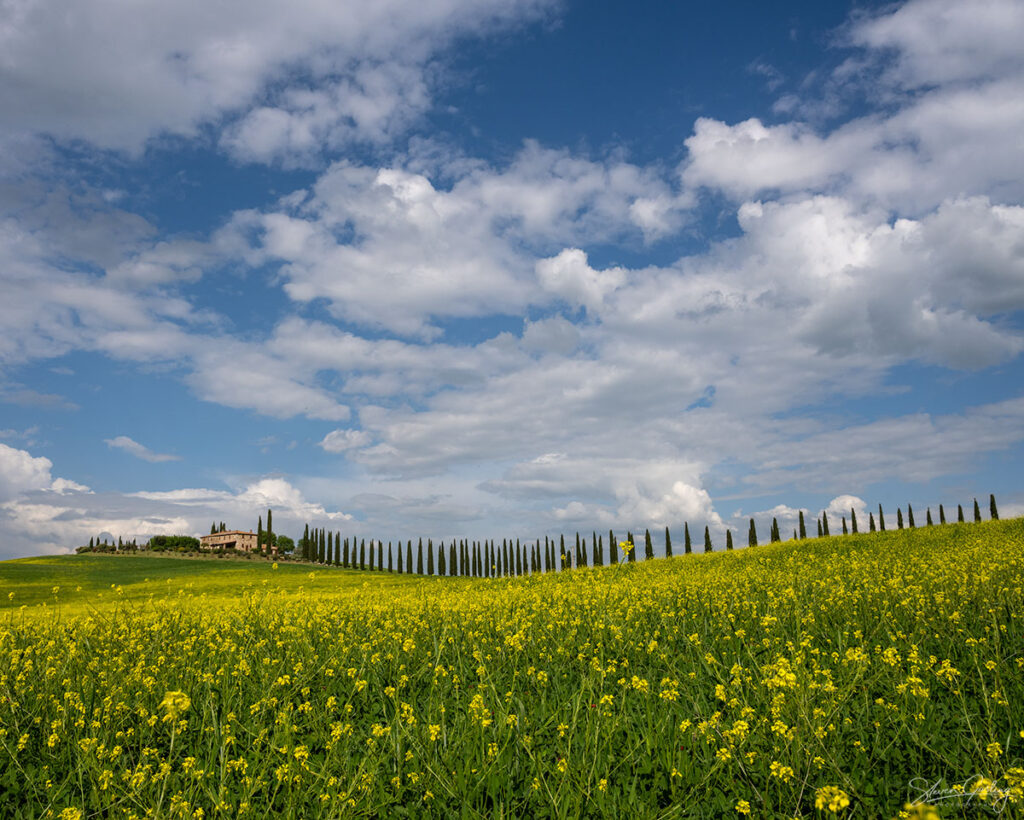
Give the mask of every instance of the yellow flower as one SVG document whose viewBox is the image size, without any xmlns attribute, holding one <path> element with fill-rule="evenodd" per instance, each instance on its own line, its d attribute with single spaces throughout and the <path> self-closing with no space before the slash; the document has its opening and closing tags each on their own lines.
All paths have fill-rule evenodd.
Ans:
<svg viewBox="0 0 1024 820">
<path fill-rule="evenodd" d="M 826 786 L 816 790 L 815 805 L 817 809 L 826 809 L 834 814 L 847 808 L 850 804 L 849 796 L 843 791 L 837 787 L 833 786 Z"/>
<path fill-rule="evenodd" d="M 598 784 L 598 790 L 602 792 L 607 792 L 608 786 L 608 779 L 601 779 Z"/>
<path fill-rule="evenodd" d="M 750 803 L 745 800 L 741 800 L 737 802 L 735 808 L 736 812 L 740 814 L 749 815 L 751 811 Z"/>
<path fill-rule="evenodd" d="M 60 820 L 81 820 L 82 816 L 82 812 L 80 809 L 72 807 L 64 808 L 58 816 Z"/>
<path fill-rule="evenodd" d="M 164 721 L 169 722 L 176 721 L 181 714 L 188 711 L 191 705 L 191 700 L 184 692 L 178 691 L 167 691 L 159 707 L 165 711 Z"/>
</svg>

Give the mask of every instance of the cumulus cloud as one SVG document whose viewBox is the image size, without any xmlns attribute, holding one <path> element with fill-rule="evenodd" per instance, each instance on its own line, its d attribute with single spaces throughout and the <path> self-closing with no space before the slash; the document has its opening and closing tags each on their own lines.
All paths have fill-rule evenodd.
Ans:
<svg viewBox="0 0 1024 820">
<path fill-rule="evenodd" d="M 181 460 L 179 455 L 157 453 L 127 436 L 122 435 L 111 439 L 103 440 L 109 447 L 122 450 L 139 459 L 153 463 L 157 463 Z"/>
<path fill-rule="evenodd" d="M 372 437 L 363 431 L 351 429 L 338 429 L 327 434 L 318 445 L 327 452 L 338 453 L 355 448 L 364 446 L 372 442 Z"/>
<path fill-rule="evenodd" d="M 353 516 L 309 500 L 298 488 L 285 479 L 269 476 L 230 490 L 198 488 L 156 492 L 94 493 L 90 488 L 66 478 L 51 478 L 52 461 L 0 443 L 0 556 L 7 557 L 45 552 L 66 552 L 101 534 L 143 541 L 156 534 L 189 534 L 197 536 L 208 531 L 210 520 L 226 520 L 233 528 L 254 529 L 257 517 L 272 508 L 276 531 L 297 537 L 306 523 L 318 526 L 344 526 Z"/>
<path fill-rule="evenodd" d="M 216 7 L 194 0 L 168 5 L 150 2 L 128 6 L 107 0 L 59 0 L 55 3 L 23 3 L 7 7 L 8 24 L 0 32 L 0 51 L 6 56 L 0 69 L 0 99 L 7 131 L 48 133 L 60 139 L 82 139 L 105 148 L 139 150 L 148 139 L 163 132 L 193 137 L 201 125 L 234 118 L 223 143 L 244 159 L 272 159 L 286 152 L 304 153 L 347 138 L 372 139 L 424 109 L 429 61 L 455 37 L 486 32 L 544 15 L 551 4 L 540 0 L 493 1 L 425 0 L 412 6 L 399 0 L 338 2 L 303 0 L 285 7 L 271 2 L 252 2 L 238 8 Z M 325 84 L 327 91 L 304 91 L 312 81 Z"/>
</svg>

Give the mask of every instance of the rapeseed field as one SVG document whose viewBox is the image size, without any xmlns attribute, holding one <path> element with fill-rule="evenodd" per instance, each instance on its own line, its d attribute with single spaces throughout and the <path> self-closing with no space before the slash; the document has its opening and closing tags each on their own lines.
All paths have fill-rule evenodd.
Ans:
<svg viewBox="0 0 1024 820">
<path fill-rule="evenodd" d="M 154 559 L 123 557 L 51 559 L 32 569 L 0 566 L 0 816 L 16 818 L 162 817 L 177 818 L 250 817 L 942 817 L 1020 815 L 1024 799 L 1024 524 L 1017 519 L 788 542 L 740 550 L 511 579 L 416 578 L 263 564 L 230 572 L 179 560 L 180 574 Z M 80 562 L 91 587 L 79 590 L 73 571 L 41 593 L 62 562 Z M 112 568 L 118 579 L 101 587 L 102 568 Z"/>
</svg>

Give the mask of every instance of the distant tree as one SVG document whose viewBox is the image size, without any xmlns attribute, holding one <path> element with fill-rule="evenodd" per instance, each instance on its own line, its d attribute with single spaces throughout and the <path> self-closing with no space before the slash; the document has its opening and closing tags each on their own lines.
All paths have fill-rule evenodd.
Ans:
<svg viewBox="0 0 1024 820">
<path fill-rule="evenodd" d="M 781 538 L 778 525 L 777 518 L 773 517 L 771 526 L 770 531 L 770 543 L 773 543 L 781 541 Z"/>
<path fill-rule="evenodd" d="M 629 562 L 635 562 L 637 559 L 634 536 L 633 536 L 632 532 L 627 531 L 627 538 L 628 542 L 632 545 L 632 547 L 629 553 Z"/>
<path fill-rule="evenodd" d="M 881 504 L 879 504 L 879 510 L 878 527 L 881 532 L 886 530 L 885 524 L 884 515 Z"/>
<path fill-rule="evenodd" d="M 933 522 L 932 515 L 930 511 L 930 506 L 926 510 L 926 526 L 933 526 Z"/>
<path fill-rule="evenodd" d="M 331 566 L 334 562 L 334 551 L 335 547 L 334 542 L 333 532 L 328 531 L 327 536 L 326 559 L 325 563 Z"/>
<path fill-rule="evenodd" d="M 853 534 L 858 534 L 858 527 L 855 509 L 851 507 L 851 529 Z"/>
<path fill-rule="evenodd" d="M 319 563 L 324 564 L 326 556 L 326 538 L 325 531 L 321 529 L 319 533 L 319 544 L 318 557 Z"/>
<path fill-rule="evenodd" d="M 377 565 L 378 571 L 383 571 L 383 544 L 382 540 L 377 540 L 378 554 L 378 558 Z"/>
<path fill-rule="evenodd" d="M 279 553 L 292 553 L 295 549 L 295 544 L 292 538 L 286 535 L 280 534 L 276 536 L 276 546 Z"/>
<path fill-rule="evenodd" d="M 412 547 L 411 540 L 407 540 L 406 561 L 406 574 L 413 574 L 413 566 Z"/>
<path fill-rule="evenodd" d="M 309 526 L 307 521 L 304 528 L 304 532 L 300 544 L 300 555 L 303 560 L 308 560 L 309 538 Z"/>
<path fill-rule="evenodd" d="M 650 534 L 649 528 L 645 530 L 645 560 L 650 560 L 654 558 L 653 546 Z"/>
<path fill-rule="evenodd" d="M 995 499 L 994 494 L 990 494 L 990 520 L 999 520 L 999 517 Z"/>
<path fill-rule="evenodd" d="M 93 537 L 90 537 L 89 544 L 89 549 L 92 550 L 95 546 Z"/>
<path fill-rule="evenodd" d="M 912 507 L 908 502 L 908 524 L 909 528 L 916 528 Z"/>
<path fill-rule="evenodd" d="M 692 544 L 690 535 L 688 527 L 688 522 L 684 522 L 684 554 L 688 555 L 692 553 Z"/>
<path fill-rule="evenodd" d="M 904 527 L 904 521 L 901 508 L 898 507 L 897 512 L 897 528 L 901 531 Z"/>
<path fill-rule="evenodd" d="M 437 574 L 442 577 L 447 576 L 447 570 L 446 553 L 443 542 L 443 540 L 439 542 L 438 551 L 438 561 Z"/>
<path fill-rule="evenodd" d="M 215 534 L 217 531 L 217 526 L 216 522 L 215 522 L 211 524 L 210 534 Z"/>
<path fill-rule="evenodd" d="M 829 525 L 827 515 L 827 511 L 823 511 L 822 518 L 822 525 L 823 535 L 826 537 L 830 536 Z"/>
<path fill-rule="evenodd" d="M 393 552 L 392 543 L 393 542 L 389 541 L 388 550 L 388 566 L 387 570 L 390 574 L 394 572 L 393 557 Z"/>
<path fill-rule="evenodd" d="M 869 532 L 876 532 L 876 525 L 873 513 L 869 513 Z"/>
<path fill-rule="evenodd" d="M 403 554 L 402 547 L 400 539 L 398 543 L 397 558 L 397 571 L 400 575 L 404 571 L 403 566 Z"/>
<path fill-rule="evenodd" d="M 559 563 L 559 570 L 566 570 L 566 553 L 564 540 L 564 536 L 560 534 L 559 547 L 560 554 Z"/>
<path fill-rule="evenodd" d="M 342 567 L 351 567 L 352 560 L 351 559 L 349 543 L 349 538 L 345 537 L 343 545 Z"/>
<path fill-rule="evenodd" d="M 847 521 L 845 516 L 843 516 L 842 519 L 842 529 L 843 535 L 847 535 L 848 533 Z"/>
<path fill-rule="evenodd" d="M 434 560 L 432 540 L 428 538 L 427 551 L 427 574 L 432 576 L 434 573 Z"/>
<path fill-rule="evenodd" d="M 365 538 L 360 539 L 359 562 L 359 569 L 365 571 L 366 569 L 366 543 Z"/>
<path fill-rule="evenodd" d="M 666 525 L 665 530 L 665 558 L 671 558 L 673 557 L 671 540 L 669 528 Z"/>
<path fill-rule="evenodd" d="M 806 532 L 805 522 L 803 510 L 799 510 L 799 535 L 800 539 L 804 539 L 807 537 Z"/>
<path fill-rule="evenodd" d="M 618 548 L 612 529 L 609 529 L 609 561 L 610 565 L 615 565 L 619 563 Z"/>
<path fill-rule="evenodd" d="M 257 542 L 256 551 L 261 551 L 264 539 L 264 535 L 262 521 L 262 516 L 259 516 L 258 519 Z"/>
<path fill-rule="evenodd" d="M 978 502 L 975 497 L 973 502 L 974 510 L 974 522 L 981 522 L 982 519 Z"/>
<path fill-rule="evenodd" d="M 222 521 L 221 523 L 220 521 L 220 531 L 225 533 L 226 529 L 226 523 Z"/>
<path fill-rule="evenodd" d="M 448 572 L 451 577 L 457 574 L 456 542 L 454 540 L 450 543 L 448 557 Z"/>
<path fill-rule="evenodd" d="M 823 536 L 823 531 L 822 522 L 820 518 L 816 520 L 817 528 L 817 537 L 820 538 Z"/>
<path fill-rule="evenodd" d="M 706 524 L 704 538 L 704 552 L 708 553 L 713 551 L 709 530 L 709 528 Z"/>
<path fill-rule="evenodd" d="M 963 510 L 961 504 L 958 504 L 958 523 L 964 523 L 965 520 Z"/>
<path fill-rule="evenodd" d="M 733 541 L 731 530 L 727 529 L 726 540 L 726 550 L 734 550 Z"/>
<path fill-rule="evenodd" d="M 265 552 L 268 556 L 272 551 L 272 547 L 274 543 L 274 533 L 272 523 L 272 510 L 268 509 L 268 516 L 266 530 L 266 547 Z"/>
<path fill-rule="evenodd" d="M 946 524 L 946 520 L 944 510 L 944 506 L 940 503 L 939 508 L 940 524 Z"/>
<path fill-rule="evenodd" d="M 375 571 L 375 542 L 371 537 L 368 552 L 368 567 L 369 571 Z"/>
</svg>

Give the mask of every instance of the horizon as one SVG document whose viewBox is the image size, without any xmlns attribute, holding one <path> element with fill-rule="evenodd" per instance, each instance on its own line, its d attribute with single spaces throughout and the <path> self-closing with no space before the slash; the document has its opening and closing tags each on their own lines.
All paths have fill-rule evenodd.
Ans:
<svg viewBox="0 0 1024 820">
<path fill-rule="evenodd" d="M 763 542 L 773 517 L 787 540 L 801 511 L 813 518 L 902 508 L 929 509 L 996 498 L 1002 518 L 1024 515 L 1024 214 L 1024 3 L 1004 0 L 755 4 L 736 2 L 689 8 L 573 0 L 462 0 L 253 3 L 230 12 L 187 0 L 172 7 L 50 0 L 24 6 L 0 33 L 0 283 L 0 559 L 71 551 L 96 536 L 205 535 L 211 520 L 244 530 L 272 507 L 276 530 L 298 541 L 305 525 L 383 540 L 476 540 L 650 530 L 654 540 L 708 527 L 717 551 L 730 528 L 740 548 L 751 517 Z"/>
</svg>

